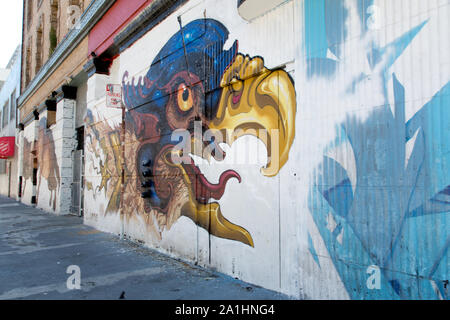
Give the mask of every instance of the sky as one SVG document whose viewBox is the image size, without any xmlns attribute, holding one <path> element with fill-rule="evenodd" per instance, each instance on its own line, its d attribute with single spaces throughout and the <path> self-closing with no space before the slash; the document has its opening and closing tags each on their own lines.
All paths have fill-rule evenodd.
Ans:
<svg viewBox="0 0 450 320">
<path fill-rule="evenodd" d="M 0 38 L 1 42 L 0 49 L 0 68 L 5 68 L 9 61 L 17 46 L 21 43 L 22 35 L 22 0 L 0 0 Z"/>
</svg>

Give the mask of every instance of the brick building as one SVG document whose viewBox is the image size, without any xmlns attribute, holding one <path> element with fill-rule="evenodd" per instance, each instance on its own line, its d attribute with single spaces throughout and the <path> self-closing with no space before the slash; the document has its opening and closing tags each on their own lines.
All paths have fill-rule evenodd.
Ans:
<svg viewBox="0 0 450 320">
<path fill-rule="evenodd" d="M 20 143 L 20 153 L 23 157 L 19 169 L 19 195 L 22 201 L 56 213 L 65 212 L 73 212 L 79 214 L 81 210 L 81 194 L 78 189 L 81 184 L 81 175 L 82 147 L 76 142 L 83 137 L 83 121 L 85 114 L 87 76 L 82 67 L 89 59 L 87 31 L 89 27 L 84 21 L 94 25 L 97 15 L 86 16 L 87 9 L 104 10 L 109 5 L 106 1 L 99 7 L 92 5 L 90 0 L 25 0 L 24 5 L 21 95 L 18 104 L 20 115 L 20 133 L 18 139 Z M 73 164 L 75 160 L 77 164 L 75 170 Z"/>
<path fill-rule="evenodd" d="M 23 43 L 24 43 L 22 55 L 24 56 L 22 87 L 25 89 L 33 78 L 37 74 L 53 53 L 58 45 L 76 23 L 78 19 L 84 10 L 89 4 L 91 0 L 24 0 L 24 6 Z"/>
<path fill-rule="evenodd" d="M 5 69 L 5 75 L 4 80 L 0 84 L 0 141 L 0 194 L 14 198 L 16 198 L 18 193 L 18 163 L 19 155 L 15 137 L 17 125 L 17 100 L 20 94 L 21 58 L 21 47 L 18 46 L 11 58 Z"/>
</svg>

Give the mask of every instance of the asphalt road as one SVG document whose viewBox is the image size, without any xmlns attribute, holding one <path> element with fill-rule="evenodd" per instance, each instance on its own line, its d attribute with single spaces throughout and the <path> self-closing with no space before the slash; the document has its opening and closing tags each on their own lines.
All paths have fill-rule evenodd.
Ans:
<svg viewBox="0 0 450 320">
<path fill-rule="evenodd" d="M 103 233 L 82 224 L 82 219 L 74 216 L 55 216 L 40 210 L 0 196 L 0 300 L 18 299 L 37 300 L 55 299 L 60 300 L 113 300 L 117 299 L 158 300 L 271 300 L 289 299 L 286 296 L 236 280 L 228 276 L 173 259 L 155 251 L 110 234 Z M 66 273 L 70 266 L 78 266 L 80 271 L 80 289 L 68 288 L 67 283 L 69 278 L 69 288 L 77 285 L 77 272 Z"/>
</svg>

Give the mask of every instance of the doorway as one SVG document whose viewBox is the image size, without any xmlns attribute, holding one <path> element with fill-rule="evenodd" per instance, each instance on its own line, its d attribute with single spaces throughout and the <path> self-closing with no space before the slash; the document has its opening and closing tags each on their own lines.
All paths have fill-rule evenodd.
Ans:
<svg viewBox="0 0 450 320">
<path fill-rule="evenodd" d="M 77 147 L 73 154 L 73 167 L 73 181 L 71 187 L 72 199 L 72 203 L 70 212 L 75 215 L 81 217 L 83 216 L 84 202 L 84 125 L 76 129 L 77 137 Z"/>
</svg>

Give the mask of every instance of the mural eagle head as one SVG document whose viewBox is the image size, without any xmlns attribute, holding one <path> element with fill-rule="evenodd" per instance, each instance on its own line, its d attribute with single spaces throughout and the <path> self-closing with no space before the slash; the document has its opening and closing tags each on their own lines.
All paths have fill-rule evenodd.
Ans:
<svg viewBox="0 0 450 320">
<path fill-rule="evenodd" d="M 227 50 L 223 50 L 229 32 L 220 22 L 210 19 L 202 19 L 191 22 L 170 38 L 154 59 L 147 74 L 136 81 L 128 76 L 128 72 L 124 73 L 122 86 L 126 115 L 125 126 L 138 143 L 133 152 L 126 152 L 125 157 L 134 159 L 134 167 L 127 169 L 135 174 L 140 196 L 148 213 L 154 210 L 166 216 L 165 225 L 168 229 L 181 215 L 187 217 L 214 236 L 241 242 L 254 247 L 253 238 L 246 229 L 227 220 L 222 213 L 218 202 L 224 194 L 227 182 L 232 178 L 242 181 L 239 173 L 231 169 L 222 173 L 217 184 L 210 183 L 194 163 L 189 154 L 183 154 L 177 146 L 189 144 L 193 147 L 192 154 L 207 158 L 211 156 L 221 160 L 225 156 L 219 141 L 214 138 L 206 141 L 195 134 L 195 126 L 201 123 L 202 132 L 209 130 L 223 135 L 226 143 L 230 145 L 238 138 L 244 135 L 254 135 L 264 142 L 268 150 L 269 162 L 260 172 L 268 177 L 275 176 L 286 162 L 295 132 L 296 97 L 293 81 L 284 70 L 269 70 L 264 65 L 264 60 L 259 57 L 252 58 L 238 52 L 238 41 Z M 173 134 L 181 129 L 188 133 L 188 139 L 175 139 Z M 175 153 L 184 161 L 180 162 L 173 161 Z M 199 152 L 194 145 L 199 143 L 202 147 Z"/>
</svg>

